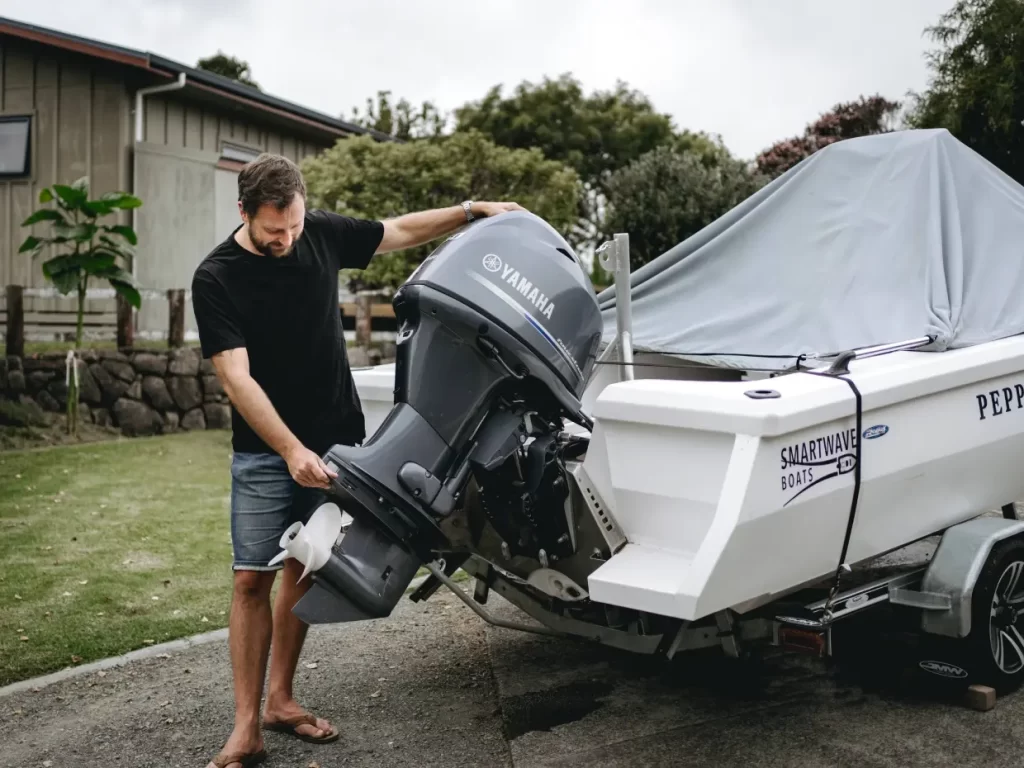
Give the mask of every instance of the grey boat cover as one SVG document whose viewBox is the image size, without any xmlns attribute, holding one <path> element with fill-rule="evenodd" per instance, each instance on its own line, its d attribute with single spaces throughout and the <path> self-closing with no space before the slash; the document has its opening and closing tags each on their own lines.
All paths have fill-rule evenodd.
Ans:
<svg viewBox="0 0 1024 768">
<path fill-rule="evenodd" d="M 841 141 L 815 153 L 699 232 L 644 265 L 631 276 L 633 349 L 666 353 L 719 366 L 781 370 L 791 368 L 799 355 L 832 354 L 842 350 L 934 336 L 931 352 L 974 345 L 1024 332 L 1024 188 L 943 129 L 902 131 Z M 604 321 L 604 344 L 615 338 L 615 286 L 597 295 Z"/>
</svg>

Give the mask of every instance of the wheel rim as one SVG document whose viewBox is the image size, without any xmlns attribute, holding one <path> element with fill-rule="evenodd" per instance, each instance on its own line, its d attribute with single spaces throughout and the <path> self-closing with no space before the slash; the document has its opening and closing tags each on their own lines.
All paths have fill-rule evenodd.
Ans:
<svg viewBox="0 0 1024 768">
<path fill-rule="evenodd" d="M 989 627 L 991 650 L 995 664 L 1004 674 L 1014 674 L 1024 668 L 1024 637 L 1021 628 L 1024 623 L 1024 578 L 1024 561 L 1015 561 L 1007 565 L 1000 576 L 993 596 Z"/>
</svg>

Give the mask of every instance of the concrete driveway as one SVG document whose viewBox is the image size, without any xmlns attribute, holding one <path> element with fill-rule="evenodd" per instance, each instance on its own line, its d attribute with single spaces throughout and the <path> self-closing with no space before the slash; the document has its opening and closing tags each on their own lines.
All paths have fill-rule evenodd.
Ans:
<svg viewBox="0 0 1024 768">
<path fill-rule="evenodd" d="M 768 658 L 756 673 L 714 656 L 653 660 L 575 643 L 489 627 L 444 589 L 423 606 L 404 601 L 389 620 L 311 629 L 295 688 L 302 703 L 341 726 L 343 739 L 328 746 L 312 746 L 273 732 L 266 735 L 270 766 L 570 766 L 901 766 L 1019 766 L 1024 760 L 1024 693 L 1000 700 L 993 711 L 983 713 L 899 691 L 895 677 L 884 674 L 884 647 L 868 648 L 868 659 L 878 657 L 876 681 L 860 673 L 846 677 L 799 656 Z M 169 658 L 152 658 L 0 698 L 0 767 L 201 766 L 220 746 L 232 723 L 230 672 L 226 643 L 215 642 L 171 654 Z M 492 592 L 488 607 L 509 618 L 524 618 Z"/>
</svg>

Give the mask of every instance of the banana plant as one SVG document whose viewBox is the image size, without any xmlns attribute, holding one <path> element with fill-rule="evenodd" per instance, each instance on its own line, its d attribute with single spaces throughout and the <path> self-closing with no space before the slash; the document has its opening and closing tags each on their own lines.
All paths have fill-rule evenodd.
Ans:
<svg viewBox="0 0 1024 768">
<path fill-rule="evenodd" d="M 78 368 L 77 353 L 82 345 L 85 300 L 90 280 L 105 280 L 132 306 L 138 309 L 142 302 L 136 281 L 128 268 L 135 256 L 136 233 L 130 226 L 118 224 L 101 224 L 98 220 L 115 212 L 140 207 L 143 201 L 132 195 L 120 191 L 109 192 L 96 199 L 89 199 L 88 177 L 82 177 L 70 185 L 58 184 L 42 189 L 39 195 L 39 203 L 48 206 L 35 211 L 21 223 L 24 228 L 48 222 L 51 226 L 49 234 L 43 236 L 29 235 L 19 248 L 19 253 L 28 253 L 33 259 L 50 246 L 55 254 L 41 265 L 43 274 L 63 296 L 77 292 L 77 318 L 74 351 L 69 353 L 67 375 L 68 380 L 67 413 L 69 434 L 78 435 Z"/>
</svg>

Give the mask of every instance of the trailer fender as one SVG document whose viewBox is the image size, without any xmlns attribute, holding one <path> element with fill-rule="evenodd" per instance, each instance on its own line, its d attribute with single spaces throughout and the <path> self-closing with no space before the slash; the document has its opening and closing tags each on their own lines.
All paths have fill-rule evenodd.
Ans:
<svg viewBox="0 0 1024 768">
<path fill-rule="evenodd" d="M 920 587 L 922 592 L 950 596 L 949 608 L 922 610 L 921 628 L 924 633 L 955 638 L 966 638 L 971 630 L 971 601 L 977 579 L 995 545 L 1009 538 L 1024 535 L 1024 521 L 990 517 L 979 517 L 950 527 L 943 533 L 938 547 L 923 577 Z"/>
</svg>

